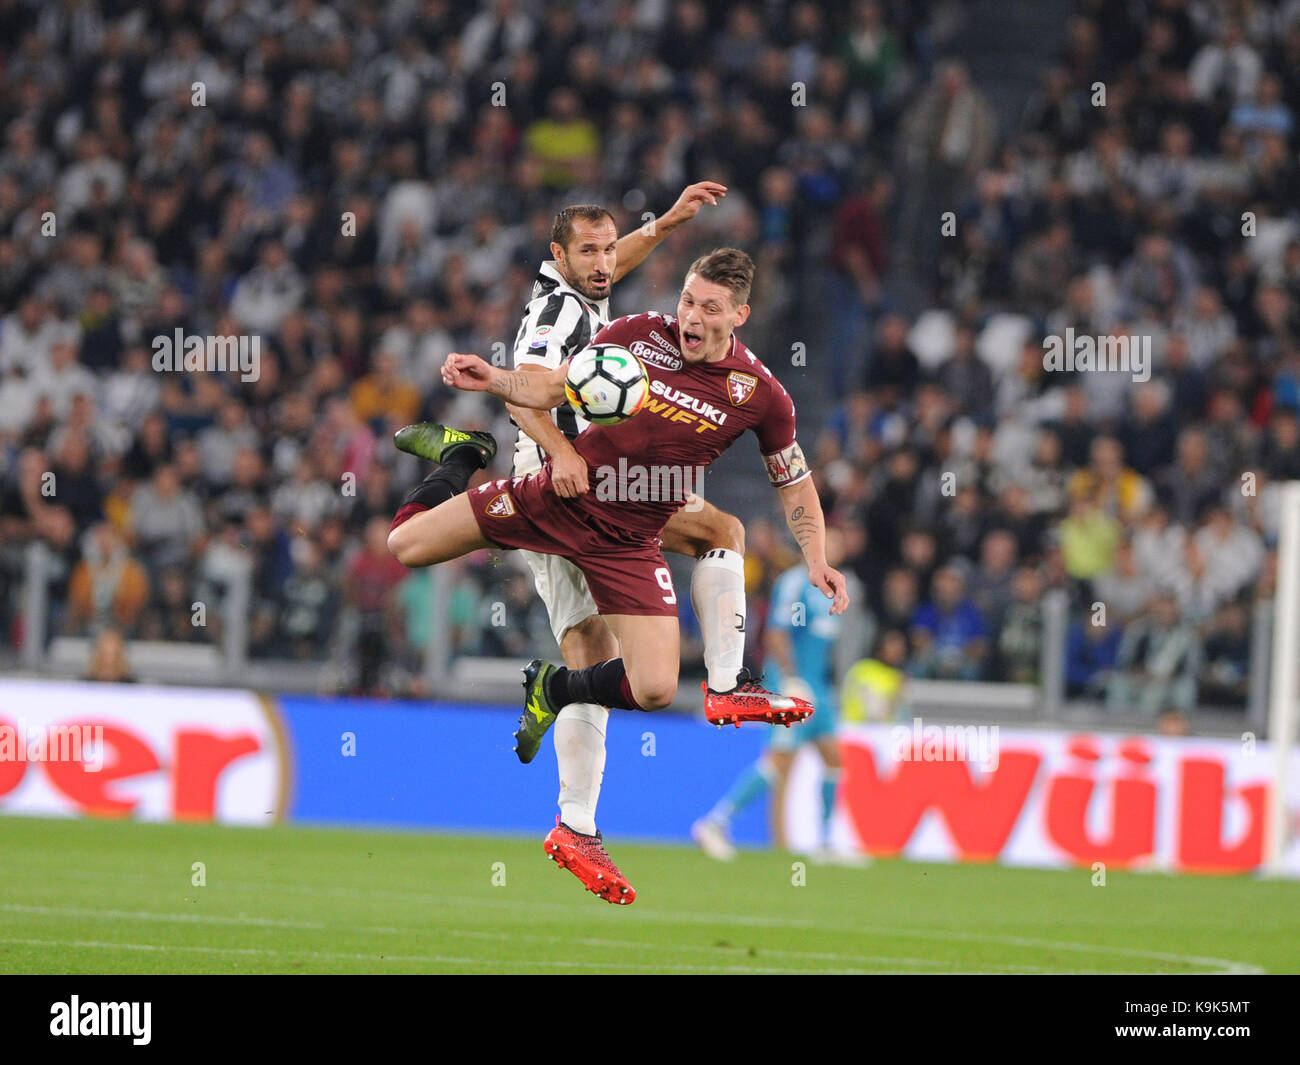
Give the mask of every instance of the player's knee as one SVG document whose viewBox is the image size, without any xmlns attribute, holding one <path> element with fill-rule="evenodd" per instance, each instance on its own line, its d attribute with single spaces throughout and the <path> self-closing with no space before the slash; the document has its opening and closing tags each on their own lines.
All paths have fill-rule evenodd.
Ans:
<svg viewBox="0 0 1300 1065">
<path fill-rule="evenodd" d="M 702 546 L 701 553 L 705 550 L 720 548 L 733 551 L 743 556 L 745 549 L 745 532 L 743 523 L 735 516 L 727 513 L 719 512 L 709 532 L 708 541 Z"/>
<path fill-rule="evenodd" d="M 390 532 L 387 539 L 387 545 L 390 552 L 399 562 L 408 567 L 414 567 L 419 564 L 417 554 L 417 544 L 413 538 L 405 534 L 405 526 L 400 526 Z"/>
<path fill-rule="evenodd" d="M 664 709 L 671 705 L 676 695 L 676 685 L 675 680 L 657 678 L 650 681 L 646 681 L 633 685 L 633 694 L 637 703 L 644 711 L 655 711 Z"/>
</svg>

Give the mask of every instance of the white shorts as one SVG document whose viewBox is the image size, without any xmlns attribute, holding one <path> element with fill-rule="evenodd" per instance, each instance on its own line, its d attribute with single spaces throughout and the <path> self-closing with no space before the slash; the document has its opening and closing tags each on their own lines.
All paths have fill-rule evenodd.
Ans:
<svg viewBox="0 0 1300 1065">
<path fill-rule="evenodd" d="M 589 590 L 585 577 L 579 569 L 566 559 L 557 555 L 521 550 L 520 554 L 533 572 L 535 588 L 547 608 L 553 633 L 558 646 L 566 631 L 599 612 Z"/>
</svg>

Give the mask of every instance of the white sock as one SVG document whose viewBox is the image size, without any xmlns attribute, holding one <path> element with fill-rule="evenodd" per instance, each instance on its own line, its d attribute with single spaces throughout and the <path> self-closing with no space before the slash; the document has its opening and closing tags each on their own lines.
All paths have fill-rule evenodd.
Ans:
<svg viewBox="0 0 1300 1065">
<path fill-rule="evenodd" d="M 565 706 L 557 716 L 553 729 L 560 780 L 559 804 L 562 822 L 576 832 L 592 836 L 596 831 L 595 812 L 601 786 L 606 758 L 605 739 L 609 709 L 592 703 L 575 703 Z"/>
<path fill-rule="evenodd" d="M 735 687 L 742 666 L 744 653 L 746 605 L 743 555 L 721 548 L 708 551 L 696 564 L 691 579 L 691 598 L 699 623 L 704 645 L 704 655 L 709 687 L 716 691 L 728 691 Z"/>
</svg>

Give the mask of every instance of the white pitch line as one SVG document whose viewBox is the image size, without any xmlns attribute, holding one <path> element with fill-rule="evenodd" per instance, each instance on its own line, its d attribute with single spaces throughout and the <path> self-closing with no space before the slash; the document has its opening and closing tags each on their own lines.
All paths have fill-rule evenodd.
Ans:
<svg viewBox="0 0 1300 1065">
<path fill-rule="evenodd" d="M 350 926 L 346 928 L 334 928 L 320 923 L 258 917 L 91 909 L 87 908 L 41 906 L 9 903 L 0 905 L 0 912 L 170 923 L 202 923 L 377 935 L 408 935 L 421 930 L 381 926 Z M 455 929 L 435 932 L 449 936 L 514 942 L 524 940 L 536 942 L 587 946 L 626 950 L 671 951 L 682 953 L 744 952 L 750 948 L 738 946 L 719 947 L 707 944 L 665 944 L 591 937 L 552 936 L 534 933 L 501 933 Z M 927 968 L 951 967 L 953 963 L 944 960 L 871 955 L 856 955 L 757 948 L 764 957 L 800 960 L 923 966 Z M 997 965 L 993 968 L 1019 969 L 1014 966 Z M 1056 970 L 1036 970 L 1050 973 Z"/>
<path fill-rule="evenodd" d="M 328 931 L 330 926 L 320 923 L 253 917 L 244 915 L 232 916 L 182 913 L 168 914 L 145 911 L 104 910 L 69 907 L 54 907 L 6 903 L 0 905 L 0 912 L 9 912 L 64 916 L 148 921 L 210 923 L 267 927 L 277 927 Z"/>
<path fill-rule="evenodd" d="M 7 944 L 166 953 L 181 952 L 276 957 L 304 957 L 355 960 L 373 962 L 459 964 L 481 967 L 560 967 L 567 968 L 695 972 L 729 972 L 797 975 L 895 973 L 901 970 L 833 969 L 814 970 L 738 965 L 716 966 L 683 965 L 674 963 L 651 965 L 620 962 L 558 961 L 531 959 L 489 959 L 434 955 L 375 955 L 307 950 L 278 951 L 266 948 L 234 948 L 81 940 L 52 940 L 22 937 L 0 937 L 0 944 Z"/>
<path fill-rule="evenodd" d="M 939 938 L 960 938 L 972 941 L 1003 943 L 1010 945 L 1118 955 L 1220 968 L 1224 974 L 1245 975 L 1258 975 L 1267 972 L 1264 968 L 1255 964 L 1218 958 L 1153 951 L 1137 948 L 1116 947 L 1097 944 L 1085 944 L 997 934 L 918 931 L 902 933 L 913 935 L 927 935 Z"/>
<path fill-rule="evenodd" d="M 233 954 L 247 956 L 293 957 L 299 955 L 313 957 L 375 961 L 431 961 L 443 963 L 475 963 L 475 959 L 435 955 L 423 956 L 386 956 L 305 950 L 282 951 L 264 948 L 213 947 L 181 944 L 177 945 L 87 940 L 50 940 L 21 937 L 2 937 L 0 943 L 8 943 L 39 946 L 62 946 L 78 948 L 115 949 L 150 952 L 166 952 L 177 951 L 214 954 Z"/>
<path fill-rule="evenodd" d="M 43 906 L 7 903 L 0 905 L 0 912 L 170 923 L 202 923 L 360 934 L 406 936 L 428 930 L 385 926 L 350 926 L 346 928 L 332 928 L 322 923 L 257 917 L 92 909 L 88 908 Z M 1004 963 L 986 963 L 905 957 L 787 950 L 776 948 L 754 948 L 765 958 L 840 962 L 859 965 L 866 963 L 895 966 L 920 966 L 919 972 L 934 969 L 961 969 L 977 972 L 999 971 L 1052 974 L 1079 971 Z M 517 942 L 522 940 L 563 945 L 583 945 L 609 949 L 665 951 L 688 953 L 738 952 L 750 949 L 739 946 L 720 947 L 708 944 L 661 944 L 596 937 L 572 937 L 531 933 L 500 933 L 474 930 L 448 929 L 430 933 L 457 937 Z M 342 954 L 337 956 L 355 958 L 372 956 Z M 895 968 L 888 971 L 908 971 Z"/>
<path fill-rule="evenodd" d="M 839 925 L 792 917 L 656 911 L 640 909 L 634 912 L 627 911 L 632 919 L 648 919 L 671 923 L 721 923 L 749 927 L 803 928 L 842 935 L 848 933 L 942 939 L 956 939 L 1053 950 L 1064 950 L 1189 965 L 1226 974 L 1256 975 L 1266 971 L 1262 966 L 1228 959 L 1043 939 L 942 930 L 917 929 L 889 926 Z M 441 906 L 460 904 L 468 906 L 514 907 L 518 904 L 506 899 L 453 896 L 434 896 L 424 893 L 346 888 L 341 886 L 223 881 L 222 888 L 260 892 L 273 891 L 314 895 L 326 894 L 357 898 L 386 898 L 427 904 L 435 900 Z M 156 881 L 145 874 L 98 873 L 90 870 L 78 870 L 71 874 L 93 879 Z M 580 908 L 575 904 L 531 901 L 528 909 L 573 914 Z M 1022 966 L 1012 971 L 1030 971 L 1030 967 Z"/>
<path fill-rule="evenodd" d="M 1213 957 L 1188 955 L 1131 948 L 984 933 L 923 929 L 911 929 L 897 926 L 835 925 L 808 919 L 750 915 L 737 915 L 658 911 L 642 909 L 631 915 L 636 918 L 681 923 L 727 923 L 750 927 L 792 927 L 843 934 L 847 932 L 869 935 L 909 936 L 915 938 L 954 939 L 1047 949 L 1068 950 L 1173 962 L 1216 969 L 1225 974 L 1257 975 L 1267 971 L 1262 967 L 1251 963 Z M 441 896 L 438 900 L 440 905 L 451 903 L 500 907 L 514 905 L 505 899 Z M 529 902 L 529 909 L 545 908 L 566 912 L 573 908 L 566 904 Z"/>
</svg>

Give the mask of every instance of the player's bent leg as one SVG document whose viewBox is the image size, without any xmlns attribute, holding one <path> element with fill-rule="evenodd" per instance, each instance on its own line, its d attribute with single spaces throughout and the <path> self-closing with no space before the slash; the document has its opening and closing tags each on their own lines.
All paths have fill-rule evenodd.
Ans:
<svg viewBox="0 0 1300 1065">
<path fill-rule="evenodd" d="M 692 573 L 690 594 L 702 635 L 704 659 L 708 675 L 708 687 L 716 691 L 727 691 L 737 686 L 744 658 L 746 613 L 744 566 L 744 528 L 739 519 L 693 496 L 692 503 L 675 513 L 663 532 L 663 549 L 691 555 L 698 559 Z"/>
<path fill-rule="evenodd" d="M 529 673 L 525 673 L 526 701 L 514 738 L 514 750 L 524 764 L 532 761 L 553 721 L 556 726 L 555 745 L 560 772 L 562 801 L 568 789 L 591 794 L 590 814 L 568 824 L 578 832 L 594 832 L 594 808 L 604 761 L 603 736 L 608 709 L 591 702 L 557 706 L 555 717 L 544 708 L 540 717 L 528 709 Z M 568 669 L 581 669 L 618 657 L 617 644 L 597 609 L 582 571 L 562 556 L 522 549 L 520 555 L 531 570 L 536 591 L 546 605 L 552 631 Z M 564 726 L 571 706 L 588 708 L 590 727 L 576 720 Z M 592 744 L 591 728 L 598 728 L 601 737 L 598 748 Z M 541 671 L 542 662 L 532 667 L 534 675 Z M 582 827 L 590 820 L 592 827 Z"/>
<path fill-rule="evenodd" d="M 567 667 L 575 669 L 595 665 L 600 662 L 619 657 L 619 645 L 605 619 L 596 613 L 565 630 L 560 642 L 560 649 Z"/>
<path fill-rule="evenodd" d="M 465 492 L 473 475 L 490 464 L 497 451 L 496 441 L 489 432 L 464 432 L 433 423 L 421 423 L 398 431 L 394 441 L 398 448 L 434 461 L 440 464 L 406 495 L 393 520 L 390 531 L 395 530 L 417 514 L 430 511 L 456 495 Z"/>
<path fill-rule="evenodd" d="M 538 658 L 524 668 L 524 711 L 514 734 L 515 752 L 523 764 L 531 762 L 539 750 L 545 734 L 571 705 L 589 707 L 592 726 L 600 730 L 601 767 L 591 767 L 596 776 L 592 796 L 599 791 L 599 773 L 603 766 L 604 719 L 609 713 L 601 701 L 588 698 L 567 699 L 567 693 L 558 693 L 553 700 L 550 694 L 550 681 L 558 669 Z M 565 629 L 559 640 L 566 663 L 565 672 L 582 669 L 618 658 L 618 644 L 600 615 L 591 615 Z M 562 747 L 571 747 L 572 736 L 563 739 L 556 735 L 557 755 L 563 762 Z M 583 758 L 582 763 L 586 767 L 591 759 Z M 594 796 L 591 810 L 594 817 Z M 561 780 L 567 779 L 562 771 Z"/>
<path fill-rule="evenodd" d="M 580 670 L 618 657 L 618 644 L 599 613 L 583 573 L 567 558 L 530 551 L 520 552 L 533 574 L 535 587 L 547 608 L 551 626 L 567 668 Z M 596 814 L 606 759 L 605 741 L 609 709 L 594 702 L 575 702 L 561 707 L 553 720 L 553 737 L 559 781 L 558 802 L 562 825 L 580 835 L 596 834 Z M 514 736 L 516 753 L 524 763 L 531 760 L 542 743 L 547 715 L 540 721 L 525 708 Z"/>
<path fill-rule="evenodd" d="M 555 666 L 540 659 L 533 660 L 524 668 L 525 709 L 540 723 L 571 703 L 596 703 L 606 707 L 650 711 L 661 709 L 671 704 L 676 692 L 680 647 L 676 616 L 606 615 L 607 619 L 620 645 L 629 649 L 627 658 L 615 658 L 581 670 Z"/>
<path fill-rule="evenodd" d="M 390 552 L 404 565 L 411 567 L 430 566 L 456 558 L 475 550 L 492 546 L 481 532 L 468 497 L 463 492 L 430 509 L 413 515 L 391 531 L 387 541 Z"/>
<path fill-rule="evenodd" d="M 632 698 L 638 708 L 648 711 L 663 709 L 670 705 L 676 696 L 680 658 L 680 631 L 677 617 L 664 615 L 607 615 L 606 620 L 624 652 L 623 663 Z"/>
<path fill-rule="evenodd" d="M 596 703 L 606 707 L 653 711 L 670 705 L 676 693 L 680 650 L 680 639 L 671 574 L 655 541 L 625 548 L 621 546 L 573 559 L 584 575 L 592 596 L 626 656 L 583 668 L 557 667 L 538 659 L 525 668 L 525 707 L 535 716 L 555 713 L 571 703 Z"/>
<path fill-rule="evenodd" d="M 462 431 L 434 422 L 421 422 L 403 427 L 394 434 L 394 444 L 398 449 L 421 458 L 445 465 L 457 452 L 470 453 L 476 456 L 478 465 L 483 469 L 490 465 L 497 452 L 497 443 L 492 434 L 484 431 Z"/>
<path fill-rule="evenodd" d="M 740 519 L 716 507 L 699 497 L 693 495 L 687 505 L 675 512 L 661 534 L 662 550 L 697 558 L 712 550 L 732 551 L 743 557 L 745 549 L 744 526 Z"/>
</svg>

